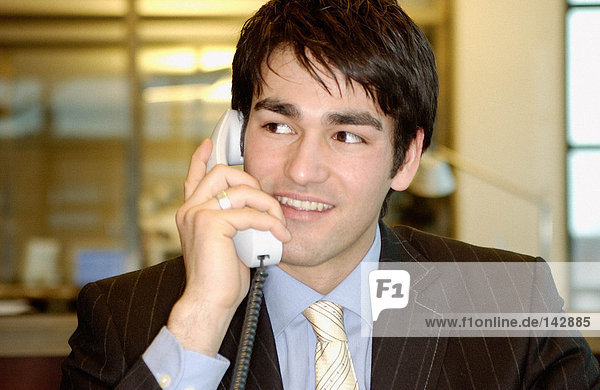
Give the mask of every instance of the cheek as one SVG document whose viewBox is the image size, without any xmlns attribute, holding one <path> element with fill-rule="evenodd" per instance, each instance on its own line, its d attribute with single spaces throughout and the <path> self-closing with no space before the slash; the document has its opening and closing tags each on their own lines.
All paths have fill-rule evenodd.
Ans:
<svg viewBox="0 0 600 390">
<path fill-rule="evenodd" d="M 253 137 L 247 137 L 245 143 L 244 166 L 244 170 L 256 178 L 260 181 L 263 177 L 268 176 L 271 171 L 279 164 L 278 157 L 275 153 L 264 148 L 260 142 L 254 142 Z"/>
<path fill-rule="evenodd" d="M 360 164 L 346 170 L 346 175 L 341 174 L 348 186 L 347 191 L 351 192 L 361 197 L 363 201 L 376 204 L 385 197 L 391 185 L 391 180 L 388 169 L 382 170 L 381 165 L 376 165 L 372 164 Z"/>
<path fill-rule="evenodd" d="M 357 158 L 351 159 L 352 169 L 355 176 L 359 178 L 362 177 L 363 181 L 368 182 L 372 186 L 384 185 L 387 183 L 391 184 L 392 159 L 391 152 L 384 147 L 382 147 L 369 153 L 361 158 Z"/>
</svg>

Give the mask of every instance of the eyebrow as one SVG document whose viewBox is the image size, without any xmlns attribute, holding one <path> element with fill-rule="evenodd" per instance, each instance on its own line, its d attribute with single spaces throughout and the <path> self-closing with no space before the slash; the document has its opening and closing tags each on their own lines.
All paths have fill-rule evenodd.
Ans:
<svg viewBox="0 0 600 390">
<path fill-rule="evenodd" d="M 364 111 L 338 111 L 326 113 L 324 123 L 329 126 L 334 125 L 344 125 L 369 126 L 381 131 L 383 130 L 383 126 L 380 120 L 374 117 L 371 113 Z M 254 106 L 254 110 L 266 110 L 295 119 L 300 119 L 302 115 L 300 110 L 295 104 L 287 103 L 271 98 L 266 98 L 257 102 Z"/>
<path fill-rule="evenodd" d="M 254 106 L 254 110 L 266 110 L 271 111 L 284 116 L 290 117 L 294 119 L 298 119 L 301 117 L 301 113 L 299 109 L 294 105 L 289 103 L 282 102 L 278 100 L 271 98 L 266 98 L 257 102 Z"/>
<path fill-rule="evenodd" d="M 379 131 L 383 130 L 383 127 L 381 121 L 373 116 L 368 112 L 334 112 L 328 114 L 326 122 L 329 125 L 345 125 L 368 126 L 372 127 Z"/>
</svg>

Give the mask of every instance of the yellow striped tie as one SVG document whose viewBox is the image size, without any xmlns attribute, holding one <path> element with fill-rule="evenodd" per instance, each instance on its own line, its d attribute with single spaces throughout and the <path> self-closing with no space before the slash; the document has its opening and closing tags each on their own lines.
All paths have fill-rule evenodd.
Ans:
<svg viewBox="0 0 600 390">
<path fill-rule="evenodd" d="M 357 381 L 348 346 L 347 338 L 344 327 L 342 307 L 334 303 L 326 301 L 317 301 L 302 312 L 312 326 L 317 338 L 315 357 L 315 390 L 345 389 L 352 390 L 358 389 Z"/>
</svg>

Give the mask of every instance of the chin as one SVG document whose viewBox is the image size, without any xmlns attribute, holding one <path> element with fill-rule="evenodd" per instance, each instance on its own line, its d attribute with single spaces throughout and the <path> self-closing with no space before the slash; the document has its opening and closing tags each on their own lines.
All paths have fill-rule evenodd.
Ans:
<svg viewBox="0 0 600 390">
<path fill-rule="evenodd" d="M 284 244 L 282 258 L 281 262 L 290 266 L 307 267 L 317 266 L 326 263 L 334 255 L 326 250 L 330 248 L 322 248 L 319 246 L 312 246 L 307 248 L 300 245 L 298 247 L 292 243 Z"/>
<path fill-rule="evenodd" d="M 282 256 L 281 263 L 291 266 L 312 266 L 316 264 L 314 263 L 319 263 L 312 260 L 308 260 L 306 259 L 310 257 L 308 256 L 297 256 L 290 254 L 286 254 L 285 248 Z"/>
</svg>

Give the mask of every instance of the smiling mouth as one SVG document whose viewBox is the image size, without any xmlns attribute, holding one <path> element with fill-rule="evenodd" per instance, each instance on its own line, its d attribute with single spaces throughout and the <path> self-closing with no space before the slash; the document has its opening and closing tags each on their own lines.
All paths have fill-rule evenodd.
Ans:
<svg viewBox="0 0 600 390">
<path fill-rule="evenodd" d="M 294 199 L 283 196 L 275 196 L 281 205 L 284 205 L 298 210 L 305 211 L 317 211 L 319 212 L 328 210 L 334 207 L 328 204 L 319 202 L 302 200 Z"/>
</svg>

